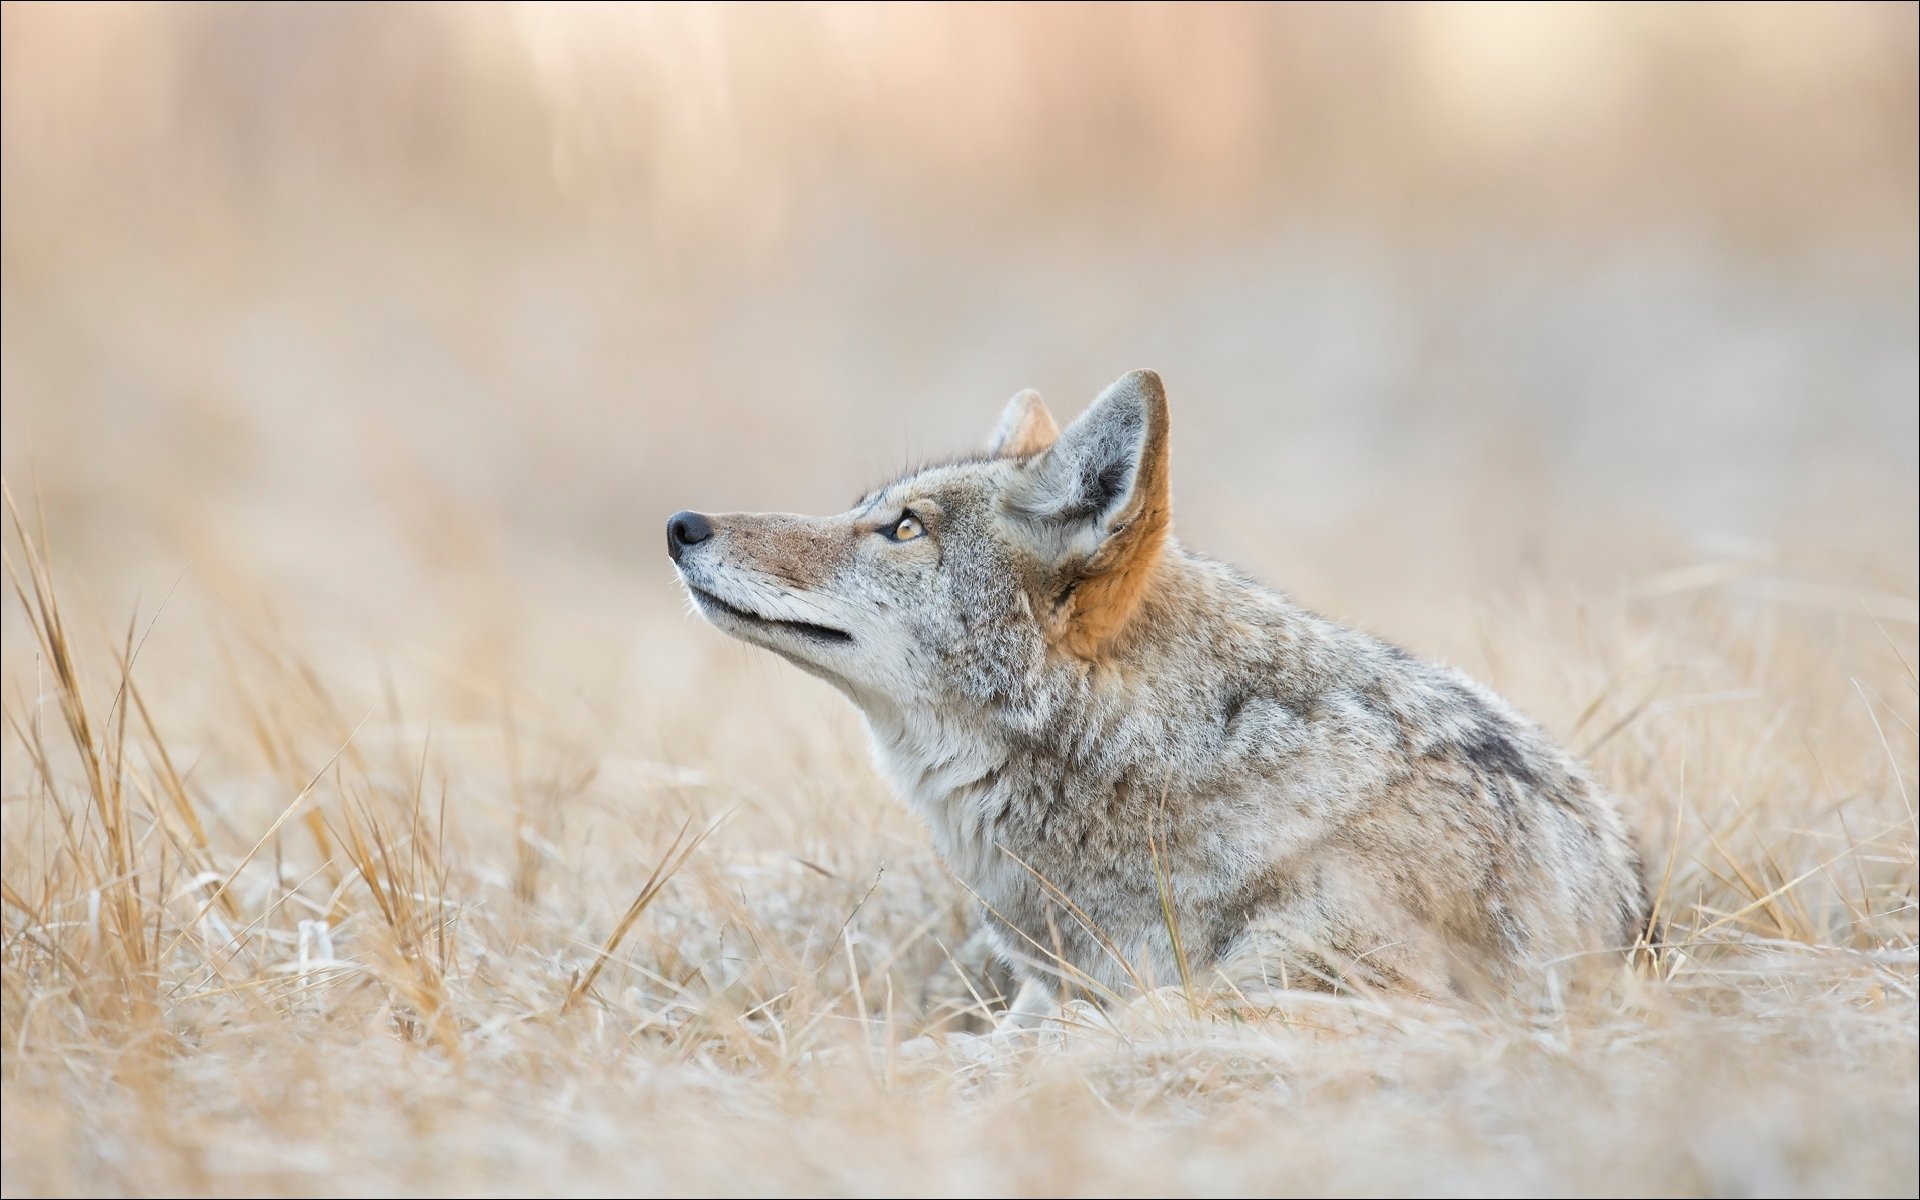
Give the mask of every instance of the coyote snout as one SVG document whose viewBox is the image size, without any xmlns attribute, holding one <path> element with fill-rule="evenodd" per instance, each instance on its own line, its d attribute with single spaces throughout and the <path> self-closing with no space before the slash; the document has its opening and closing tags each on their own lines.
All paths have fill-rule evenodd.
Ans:
<svg viewBox="0 0 1920 1200">
<path fill-rule="evenodd" d="M 1139 984 L 1209 976 L 1243 992 L 1286 987 L 1390 986 L 1438 996 L 1634 942 L 1646 906 L 1636 855 L 1614 806 L 1546 735 L 1465 676 L 1328 621 L 1179 544 L 1171 534 L 1169 408 L 1159 376 L 1140 370 L 1118 380 L 1063 432 L 1033 391 L 1009 401 L 985 453 L 914 471 L 873 490 L 839 517 L 678 512 L 668 521 L 668 552 L 699 613 L 727 633 L 770 650 L 838 687 L 865 715 L 883 771 L 928 824 L 943 859 L 981 900 L 1002 954 L 1025 978 L 1108 997 Z"/>
<path fill-rule="evenodd" d="M 682 509 L 669 518 L 667 530 L 668 552 L 671 559 L 677 563 L 686 549 L 709 539 L 712 535 L 712 523 L 702 514 Z"/>
</svg>

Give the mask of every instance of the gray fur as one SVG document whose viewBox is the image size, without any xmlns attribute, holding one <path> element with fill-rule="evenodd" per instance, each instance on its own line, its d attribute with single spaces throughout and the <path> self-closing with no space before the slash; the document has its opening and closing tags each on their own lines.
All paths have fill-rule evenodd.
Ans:
<svg viewBox="0 0 1920 1200">
<path fill-rule="evenodd" d="M 1120 380 L 1051 444 L 1053 421 L 1029 392 L 1011 402 L 993 441 L 1023 451 L 923 469 L 885 486 L 839 518 L 737 513 L 711 517 L 716 533 L 677 563 L 702 613 L 724 631 L 774 651 L 839 687 L 865 714 L 882 771 L 929 826 L 938 852 L 985 907 L 1002 953 L 1028 980 L 1067 981 L 1099 996 L 1178 981 L 1184 960 L 1189 975 L 1246 990 L 1354 985 L 1446 996 L 1514 982 L 1539 967 L 1633 945 L 1647 908 L 1635 853 L 1617 811 L 1568 754 L 1496 696 L 1461 674 L 1318 616 L 1166 536 L 1166 402 L 1157 376 L 1139 371 Z M 911 509 L 926 533 L 906 542 L 886 536 Z"/>
</svg>

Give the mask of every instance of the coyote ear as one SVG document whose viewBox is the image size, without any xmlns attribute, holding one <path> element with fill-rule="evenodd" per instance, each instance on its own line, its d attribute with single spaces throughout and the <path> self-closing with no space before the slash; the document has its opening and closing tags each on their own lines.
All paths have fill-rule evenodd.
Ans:
<svg viewBox="0 0 1920 1200">
<path fill-rule="evenodd" d="M 1060 644 L 1071 653 L 1090 658 L 1122 629 L 1135 613 L 1161 555 L 1170 530 L 1169 411 L 1162 382 L 1155 372 L 1137 369 L 1114 382 L 1060 436 L 1037 466 L 1019 508 L 1055 528 L 1064 558 L 1085 555 L 1074 582 L 1059 597 Z"/>
<path fill-rule="evenodd" d="M 988 450 L 991 457 L 1026 457 L 1048 449 L 1059 435 L 1058 426 L 1036 390 L 1024 389 L 1009 400 L 990 439 Z"/>
</svg>

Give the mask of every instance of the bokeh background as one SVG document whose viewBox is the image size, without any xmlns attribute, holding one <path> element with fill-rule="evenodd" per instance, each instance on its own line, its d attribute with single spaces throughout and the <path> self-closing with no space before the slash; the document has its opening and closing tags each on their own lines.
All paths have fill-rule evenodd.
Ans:
<svg viewBox="0 0 1920 1200">
<path fill-rule="evenodd" d="M 4 468 L 17 493 L 35 480 L 51 523 L 115 606 L 191 561 L 200 584 L 270 592 L 345 628 L 428 636 L 496 590 L 620 593 L 642 606 L 668 587 L 658 528 L 675 508 L 838 511 L 876 475 L 978 442 L 1007 394 L 1037 385 L 1064 418 L 1125 368 L 1161 370 L 1176 402 L 1176 496 L 1186 540 L 1337 606 L 1535 578 L 1594 583 L 1708 556 L 1762 557 L 1786 542 L 1845 555 L 1885 590 L 1910 575 L 1916 494 L 1915 11 L 1913 4 L 1423 6 L 94 5 L 7 4 L 4 21 Z"/>
</svg>

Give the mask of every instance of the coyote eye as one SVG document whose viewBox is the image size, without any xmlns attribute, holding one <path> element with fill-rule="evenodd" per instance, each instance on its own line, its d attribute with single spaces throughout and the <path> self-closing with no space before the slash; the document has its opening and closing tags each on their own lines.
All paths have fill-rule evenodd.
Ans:
<svg viewBox="0 0 1920 1200">
<path fill-rule="evenodd" d="M 898 521 L 886 534 L 893 542 L 906 542 L 923 536 L 925 531 L 920 519 L 910 511 L 903 514 Z"/>
</svg>

